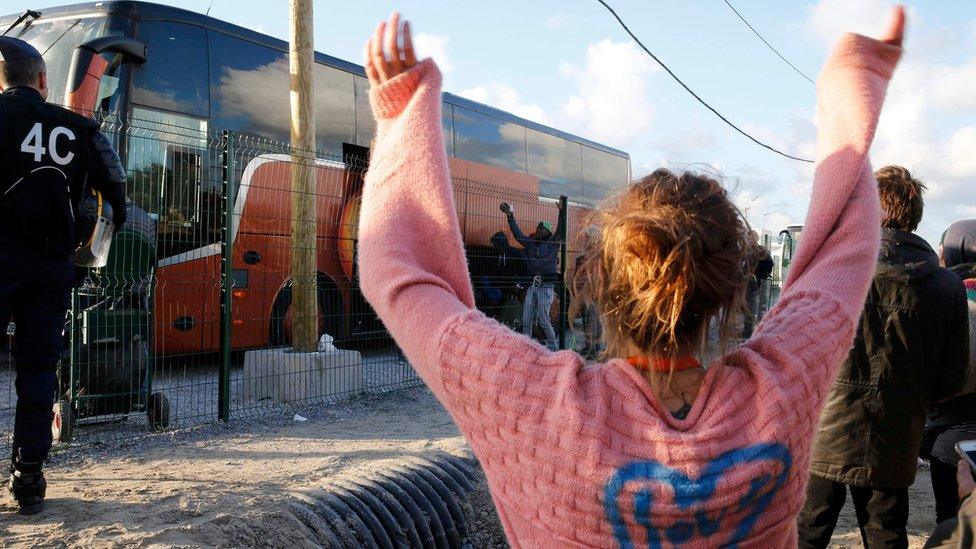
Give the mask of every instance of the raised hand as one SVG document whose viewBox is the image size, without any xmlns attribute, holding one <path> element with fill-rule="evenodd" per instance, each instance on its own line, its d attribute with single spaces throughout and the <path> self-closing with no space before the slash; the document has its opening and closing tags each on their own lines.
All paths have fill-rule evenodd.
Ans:
<svg viewBox="0 0 976 549">
<path fill-rule="evenodd" d="M 369 39 L 364 49 L 365 65 L 365 71 L 372 86 L 378 86 L 415 66 L 417 62 L 412 40 L 409 22 L 404 21 L 401 28 L 400 14 L 394 11 L 388 21 L 382 22 L 376 27 L 373 37 Z"/>
<path fill-rule="evenodd" d="M 878 39 L 889 44 L 901 47 L 904 35 L 906 18 L 903 5 L 893 6 L 891 18 L 887 30 Z"/>
</svg>

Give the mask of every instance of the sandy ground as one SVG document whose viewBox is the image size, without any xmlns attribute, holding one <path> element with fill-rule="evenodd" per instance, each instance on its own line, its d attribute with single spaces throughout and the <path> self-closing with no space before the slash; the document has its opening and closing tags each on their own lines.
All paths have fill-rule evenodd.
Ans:
<svg viewBox="0 0 976 549">
<path fill-rule="evenodd" d="M 195 432 L 146 438 L 123 446 L 57 452 L 48 468 L 50 481 L 48 506 L 42 514 L 27 518 L 16 516 L 12 502 L 4 497 L 0 510 L 0 547 L 64 547 L 282 546 L 311 547 L 306 530 L 282 508 L 292 492 L 319 487 L 328 479 L 382 466 L 384 462 L 437 450 L 464 455 L 467 447 L 448 416 L 425 390 L 417 389 L 348 405 L 340 419 L 306 410 L 309 420 L 208 428 Z"/>
<path fill-rule="evenodd" d="M 414 389 L 321 410 L 303 411 L 310 421 L 298 423 L 288 418 L 208 427 L 97 447 L 75 447 L 56 453 L 48 469 L 51 483 L 47 510 L 35 517 L 18 517 L 11 502 L 5 498 L 0 506 L 0 547 L 120 547 L 275 546 L 312 547 L 307 531 L 283 506 L 294 492 L 321 486 L 328 479 L 381 467 L 393 460 L 436 450 L 465 455 L 467 447 L 442 407 L 423 389 Z M 912 491 L 911 546 L 920 548 L 932 526 L 933 506 L 927 471 L 922 470 Z M 861 547 L 852 508 L 849 502 L 837 530 L 833 547 Z M 498 546 L 498 528 L 487 519 L 481 546 Z M 482 498 L 480 505 L 490 506 L 490 500 Z"/>
</svg>

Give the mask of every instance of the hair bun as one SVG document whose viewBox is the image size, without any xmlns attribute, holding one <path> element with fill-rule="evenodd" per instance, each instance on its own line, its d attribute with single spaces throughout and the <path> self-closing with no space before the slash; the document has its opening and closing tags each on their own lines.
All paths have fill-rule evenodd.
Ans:
<svg viewBox="0 0 976 549">
<path fill-rule="evenodd" d="M 723 187 L 715 179 L 689 172 L 676 175 L 667 170 L 659 169 L 635 183 L 594 213 L 593 224 L 601 237 L 588 253 L 576 278 L 577 295 L 583 300 L 595 304 L 604 317 L 608 354 L 620 354 L 635 345 L 649 353 L 664 354 L 677 352 L 703 336 L 711 318 L 721 315 L 722 339 L 728 339 L 735 320 L 743 307 L 747 272 L 751 272 L 752 255 L 747 224 Z"/>
</svg>

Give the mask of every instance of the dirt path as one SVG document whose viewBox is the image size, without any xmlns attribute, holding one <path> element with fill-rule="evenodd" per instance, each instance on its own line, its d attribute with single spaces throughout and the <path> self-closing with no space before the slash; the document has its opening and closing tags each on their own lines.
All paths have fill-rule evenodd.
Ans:
<svg viewBox="0 0 976 549">
<path fill-rule="evenodd" d="M 30 518 L 17 517 L 10 499 L 0 497 L 0 547 L 157 547 L 242 546 L 309 547 L 313 545 L 296 519 L 282 508 L 293 491 L 320 486 L 330 477 L 383 467 L 389 460 L 441 450 L 457 454 L 467 453 L 466 445 L 446 413 L 425 390 L 417 389 L 332 409 L 305 412 L 308 422 L 273 421 L 233 424 L 229 427 L 211 426 L 193 432 L 151 437 L 124 444 L 95 448 L 74 448 L 56 454 L 49 469 L 51 482 L 47 511 Z M 920 548 L 932 527 L 933 506 L 927 471 L 922 470 L 912 491 L 911 546 Z M 853 509 L 849 503 L 836 533 L 834 547 L 860 547 Z M 498 539 L 495 531 L 488 539 Z"/>
<path fill-rule="evenodd" d="M 293 516 L 279 509 L 290 492 L 321 485 L 325 479 L 359 468 L 372 468 L 383 460 L 421 454 L 436 449 L 462 454 L 467 450 L 450 418 L 426 391 L 415 390 L 369 403 L 374 413 L 337 421 L 322 421 L 309 412 L 310 422 L 217 429 L 218 433 L 196 433 L 181 441 L 149 438 L 130 448 L 90 451 L 78 459 L 67 452 L 55 456 L 48 470 L 51 483 L 46 511 L 34 517 L 17 517 L 11 501 L 4 497 L 0 512 L 0 545 L 14 547 L 61 546 L 93 547 L 252 546 L 309 546 Z"/>
</svg>

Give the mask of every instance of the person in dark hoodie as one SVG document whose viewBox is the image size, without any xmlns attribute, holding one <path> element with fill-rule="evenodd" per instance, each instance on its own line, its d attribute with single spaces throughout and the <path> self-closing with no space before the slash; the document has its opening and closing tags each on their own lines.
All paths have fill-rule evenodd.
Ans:
<svg viewBox="0 0 976 549">
<path fill-rule="evenodd" d="M 763 282 L 771 277 L 774 264 L 772 257 L 767 249 L 758 243 L 759 235 L 753 232 L 756 240 L 756 265 L 753 274 L 748 283 L 746 298 L 748 308 L 744 315 L 742 338 L 747 339 L 751 336 L 760 311 L 761 291 Z"/>
<path fill-rule="evenodd" d="M 954 222 L 942 236 L 941 255 L 942 265 L 961 277 L 966 288 L 969 320 L 969 375 L 964 392 L 958 396 L 936 406 L 929 416 L 923 444 L 923 455 L 929 458 L 931 467 L 931 480 L 936 503 L 936 523 L 955 517 L 959 502 L 956 464 L 960 459 L 955 450 L 955 444 L 960 441 L 976 439 L 976 376 L 976 291 L 976 219 Z"/>
<path fill-rule="evenodd" d="M 547 347 L 553 350 L 557 347 L 556 335 L 550 319 L 550 313 L 555 297 L 555 284 L 559 281 L 558 260 L 562 243 L 564 216 L 559 214 L 559 224 L 554 235 L 550 222 L 540 221 L 532 234 L 527 236 L 523 233 L 515 219 L 513 209 L 506 203 L 502 203 L 499 208 L 507 216 L 508 224 L 513 235 L 525 250 L 525 273 L 531 284 L 527 289 L 524 303 L 522 327 L 523 334 L 531 336 L 533 325 L 537 322 L 545 334 Z"/>
<path fill-rule="evenodd" d="M 525 276 L 525 251 L 511 245 L 506 234 L 501 230 L 491 236 L 490 241 L 493 254 L 489 268 L 489 276 L 493 287 L 500 289 L 504 295 L 516 293 L 519 285 L 523 285 L 528 283 Z"/>
<path fill-rule="evenodd" d="M 950 399 L 964 389 L 969 359 L 969 330 L 965 288 L 958 276 L 939 266 L 938 256 L 924 240 L 913 233 L 922 218 L 924 185 L 902 167 L 888 166 L 876 172 L 882 209 L 882 241 L 876 272 L 869 290 L 853 346 L 829 394 L 813 444 L 807 500 L 799 518 L 799 547 L 826 547 L 850 489 L 864 547 L 907 547 L 908 489 L 914 480 L 926 416 L 932 404 Z"/>
<path fill-rule="evenodd" d="M 504 231 L 498 231 L 490 237 L 490 248 L 484 249 L 468 250 L 469 266 L 473 280 L 477 301 L 480 309 L 493 318 L 501 320 L 502 316 L 510 317 L 505 310 L 507 304 L 518 300 L 517 296 L 520 289 L 526 283 L 523 269 L 525 255 L 522 250 L 511 245 Z M 519 304 L 519 312 L 513 320 L 521 318 L 521 304 Z"/>
</svg>

